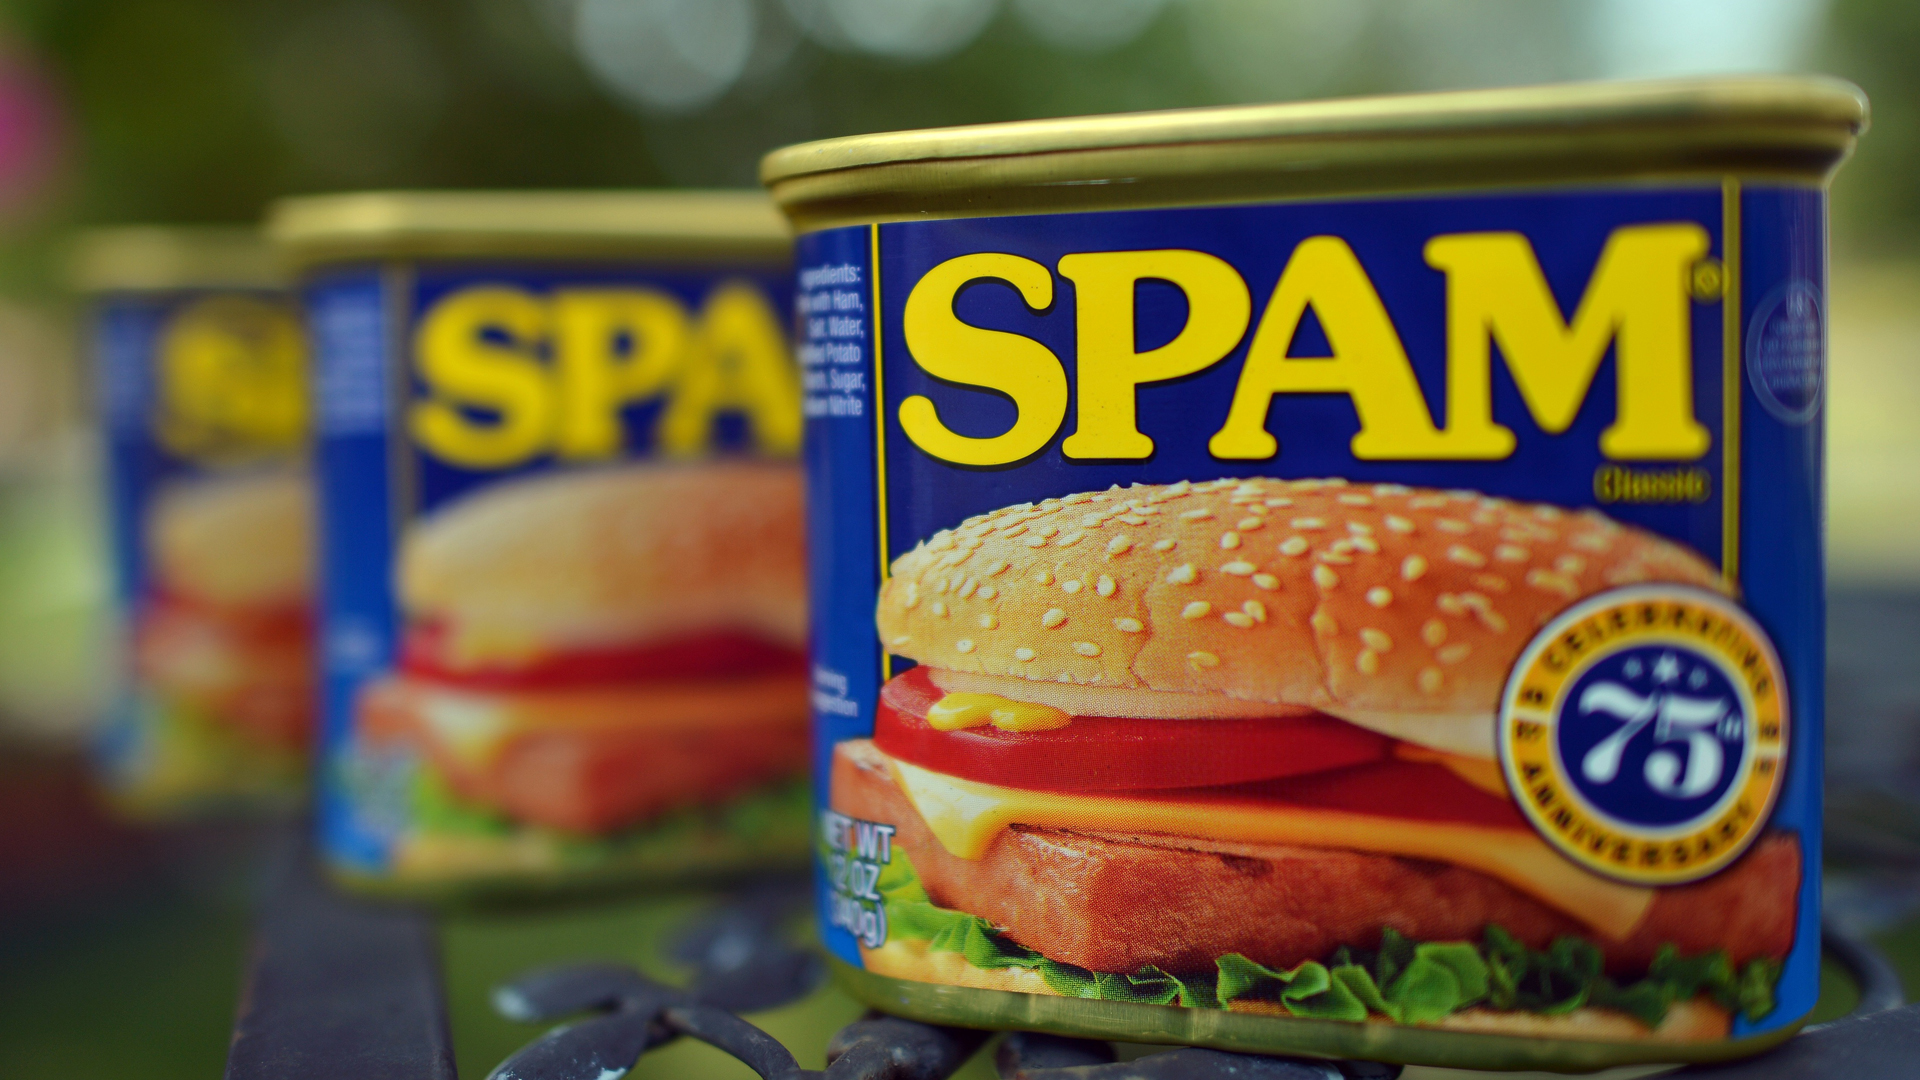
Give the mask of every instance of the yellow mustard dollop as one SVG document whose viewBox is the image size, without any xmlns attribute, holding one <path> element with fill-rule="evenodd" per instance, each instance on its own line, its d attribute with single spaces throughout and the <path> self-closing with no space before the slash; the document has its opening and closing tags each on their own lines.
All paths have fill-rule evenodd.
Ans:
<svg viewBox="0 0 1920 1080">
<path fill-rule="evenodd" d="M 1050 730 L 1067 726 L 1073 718 L 1064 711 L 1048 705 L 1016 701 L 993 694 L 960 692 L 947 694 L 928 710 L 927 720 L 935 730 L 952 731 L 991 724 L 1000 730 L 1015 732 Z"/>
</svg>

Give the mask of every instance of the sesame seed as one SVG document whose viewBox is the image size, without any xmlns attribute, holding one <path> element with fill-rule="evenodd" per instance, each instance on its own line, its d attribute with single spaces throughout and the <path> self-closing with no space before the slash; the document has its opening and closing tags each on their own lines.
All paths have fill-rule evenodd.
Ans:
<svg viewBox="0 0 1920 1080">
<path fill-rule="evenodd" d="M 1427 559 L 1417 554 L 1409 554 L 1403 561 L 1401 567 L 1401 575 L 1404 580 L 1409 582 L 1416 581 L 1425 574 L 1428 568 Z"/>
<path fill-rule="evenodd" d="M 1596 553 L 1605 553 L 1610 546 L 1610 538 L 1596 533 L 1585 533 L 1573 536 L 1568 542 L 1571 546 Z"/>
<path fill-rule="evenodd" d="M 1225 550 L 1230 550 L 1238 548 L 1241 543 L 1241 539 L 1237 532 L 1229 531 L 1220 536 L 1219 547 Z"/>
<path fill-rule="evenodd" d="M 1212 611 L 1212 605 L 1206 601 L 1192 601 L 1185 605 L 1181 613 L 1183 619 L 1194 620 L 1204 618 Z"/>
<path fill-rule="evenodd" d="M 1479 608 L 1475 610 L 1475 615 L 1486 628 L 1496 633 L 1503 632 L 1508 628 L 1508 621 L 1496 611 L 1490 608 Z"/>
<path fill-rule="evenodd" d="M 1348 522 L 1347 529 L 1349 533 L 1355 536 L 1370 536 L 1374 533 L 1372 527 L 1364 523 L 1358 522 Z"/>
<path fill-rule="evenodd" d="M 951 580 L 947 577 L 940 577 L 934 586 L 934 591 L 939 594 L 943 594 L 947 592 L 951 585 Z"/>
<path fill-rule="evenodd" d="M 1330 614 L 1324 611 L 1317 611 L 1310 619 L 1310 623 L 1316 632 L 1322 636 L 1331 637 L 1338 634 L 1338 623 Z"/>
<path fill-rule="evenodd" d="M 1060 672 L 1056 678 L 1056 682 L 1064 684 L 1070 684 L 1074 681 L 1070 673 L 1066 672 Z"/>
<path fill-rule="evenodd" d="M 1294 506 L 1294 500 L 1284 497 L 1265 498 L 1264 505 L 1271 508 L 1284 508 Z"/>
<path fill-rule="evenodd" d="M 1107 514 L 1100 512 L 1095 512 L 1084 515 L 1080 521 L 1081 528 L 1087 528 L 1097 527 L 1107 519 Z"/>
<path fill-rule="evenodd" d="M 1263 589 L 1273 590 L 1278 586 L 1278 578 L 1268 573 L 1255 573 L 1251 579 L 1255 585 Z"/>
<path fill-rule="evenodd" d="M 1115 535 L 1106 546 L 1106 550 L 1109 555 L 1123 554 L 1132 548 L 1134 543 L 1132 539 L 1124 535 Z"/>
<path fill-rule="evenodd" d="M 1415 526 L 1409 519 L 1395 515 L 1387 515 L 1384 519 L 1385 526 L 1391 531 L 1401 534 L 1412 534 L 1415 530 Z"/>
<path fill-rule="evenodd" d="M 1178 515 L 1181 520 L 1194 521 L 1210 518 L 1213 516 L 1211 509 L 1200 508 L 1183 512 Z"/>
<path fill-rule="evenodd" d="M 1129 525 L 1136 526 L 1145 524 L 1147 519 L 1139 514 L 1135 513 L 1126 513 L 1118 516 L 1117 520 Z"/>
<path fill-rule="evenodd" d="M 1435 522 L 1436 527 L 1442 531 L 1458 535 L 1471 532 L 1471 526 L 1466 522 L 1455 519 L 1442 518 Z"/>
<path fill-rule="evenodd" d="M 1367 648 L 1378 653 L 1384 653 L 1390 651 L 1394 645 L 1390 636 L 1377 628 L 1362 628 L 1359 632 L 1359 636 Z"/>
<path fill-rule="evenodd" d="M 1244 561 L 1237 560 L 1223 565 L 1220 569 L 1225 573 L 1236 576 L 1248 576 L 1253 574 L 1257 568 L 1254 564 Z"/>
<path fill-rule="evenodd" d="M 1096 593 L 1103 597 L 1111 597 L 1117 591 L 1117 585 L 1111 577 L 1106 575 L 1101 575 L 1097 580 L 1095 586 Z"/>
<path fill-rule="evenodd" d="M 1267 621 L 1267 610 L 1264 604 L 1256 600 L 1248 600 L 1243 603 L 1241 610 L 1257 622 L 1263 623 Z"/>
<path fill-rule="evenodd" d="M 1306 552 L 1310 546 L 1309 542 L 1304 538 L 1299 536 L 1293 536 L 1279 545 L 1278 550 L 1283 554 L 1290 557 L 1296 557 Z"/>
<path fill-rule="evenodd" d="M 1533 509 L 1533 515 L 1541 520 L 1548 521 L 1558 520 L 1562 515 L 1557 507 L 1546 505 L 1540 505 Z"/>
<path fill-rule="evenodd" d="M 928 551 L 939 552 L 950 550 L 956 543 L 951 531 L 943 530 L 935 534 L 927 545 Z"/>
<path fill-rule="evenodd" d="M 961 639 L 955 643 L 955 650 L 964 654 L 973 652 L 975 645 L 971 639 Z"/>
<path fill-rule="evenodd" d="M 1197 579 L 1197 573 L 1192 563 L 1184 563 L 1170 570 L 1165 579 L 1168 583 L 1179 584 L 1193 584 Z"/>
<path fill-rule="evenodd" d="M 1507 592 L 1510 588 L 1510 584 L 1507 578 L 1500 575 L 1488 573 L 1475 574 L 1472 578 L 1473 583 L 1492 592 Z"/>
<path fill-rule="evenodd" d="M 1472 653 L 1471 645 L 1464 642 L 1459 642 L 1437 649 L 1436 656 L 1441 663 L 1451 665 L 1459 663 L 1467 658 Z"/>
<path fill-rule="evenodd" d="M 948 609 L 944 603 L 936 601 L 930 605 L 930 610 L 933 615 L 938 616 L 946 616 Z"/>
<path fill-rule="evenodd" d="M 1445 614 L 1456 616 L 1464 615 L 1468 609 L 1459 596 L 1451 593 L 1441 593 L 1436 598 L 1436 607 Z"/>
<path fill-rule="evenodd" d="M 1078 579 L 1074 579 L 1061 582 L 1060 587 L 1063 591 L 1069 594 L 1077 594 L 1083 587 L 1083 582 Z"/>
<path fill-rule="evenodd" d="M 1033 649 L 1024 646 L 1018 647 L 1014 650 L 1015 659 L 1023 662 L 1032 661 L 1037 655 Z"/>
<path fill-rule="evenodd" d="M 1376 608 L 1383 608 L 1391 604 L 1393 597 L 1391 590 L 1385 587 L 1376 586 L 1369 589 L 1365 594 L 1367 602 Z"/>
<path fill-rule="evenodd" d="M 1100 655 L 1101 649 L 1096 643 L 1083 641 L 1074 644 L 1074 648 L 1075 652 L 1082 656 L 1089 657 L 1096 657 Z"/>
<path fill-rule="evenodd" d="M 1541 590 L 1554 592 L 1570 598 L 1577 596 L 1580 590 L 1577 582 L 1567 576 L 1536 568 L 1529 571 L 1524 580 L 1528 585 Z"/>
<path fill-rule="evenodd" d="M 1154 506 L 1141 503 L 1132 503 L 1131 506 L 1135 514 L 1146 516 L 1150 516 L 1159 514 L 1161 510 Z"/>
<path fill-rule="evenodd" d="M 1139 620 L 1128 617 L 1124 617 L 1113 620 L 1114 627 L 1125 633 L 1138 633 L 1142 631 L 1143 625 Z"/>
<path fill-rule="evenodd" d="M 990 600 L 997 594 L 994 586 L 986 585 L 980 587 L 975 595 L 977 599 Z"/>
<path fill-rule="evenodd" d="M 1232 494 L 1236 496 L 1259 496 L 1264 490 L 1259 484 L 1251 482 L 1243 482 L 1234 488 Z"/>
<path fill-rule="evenodd" d="M 1046 538 L 1051 538 L 1057 535 L 1059 531 L 1057 527 L 1049 524 L 1037 530 L 1037 535 Z"/>
<path fill-rule="evenodd" d="M 978 622 L 981 628 L 989 630 L 994 629 L 998 626 L 998 619 L 992 613 L 984 613 L 979 616 Z"/>
<path fill-rule="evenodd" d="M 1313 568 L 1312 575 L 1313 581 L 1322 588 L 1330 589 L 1338 585 L 1339 577 L 1333 570 L 1324 565 L 1317 565 Z"/>
<path fill-rule="evenodd" d="M 1223 620 L 1237 628 L 1248 629 L 1255 625 L 1255 621 L 1250 615 L 1236 611 L 1230 611 L 1223 614 Z"/>
<path fill-rule="evenodd" d="M 1356 657 L 1355 664 L 1356 668 L 1360 673 L 1371 676 L 1377 673 L 1379 669 L 1379 659 L 1377 654 L 1369 649 L 1363 649 Z"/>
<path fill-rule="evenodd" d="M 1047 537 L 1035 534 L 1022 541 L 1023 545 L 1029 548 L 1036 549 L 1046 546 Z"/>
<path fill-rule="evenodd" d="M 1237 529 L 1244 531 L 1250 531 L 1255 530 L 1263 526 L 1264 522 L 1262 518 L 1255 516 L 1252 516 L 1241 519 L 1236 525 Z"/>
<path fill-rule="evenodd" d="M 918 583 L 910 581 L 905 585 L 905 606 L 910 609 L 916 605 L 920 599 L 918 587 Z"/>
<path fill-rule="evenodd" d="M 1043 627 L 1050 629 L 1058 627 L 1067 621 L 1067 614 L 1061 608 L 1051 608 L 1043 614 L 1041 620 Z"/>
<path fill-rule="evenodd" d="M 1043 568 L 1039 570 L 1034 574 L 1033 579 L 1036 583 L 1043 586 L 1050 585 L 1054 580 L 1051 571 Z"/>
<path fill-rule="evenodd" d="M 999 535 L 1004 538 L 1011 538 L 1016 537 L 1028 531 L 1029 527 L 1025 522 L 1018 522 L 1001 530 Z"/>
<path fill-rule="evenodd" d="M 1069 546 L 1079 541 L 1085 535 L 1083 531 L 1075 531 L 1062 535 L 1056 542 L 1056 546 L 1063 547 Z"/>
<path fill-rule="evenodd" d="M 1351 539 L 1341 539 L 1335 541 L 1329 546 L 1328 550 L 1333 553 L 1342 554 L 1347 554 L 1355 550 L 1355 542 Z"/>
<path fill-rule="evenodd" d="M 956 565 L 968 557 L 968 553 L 963 550 L 954 550 L 940 557 L 936 565 L 940 567 L 946 567 Z"/>
<path fill-rule="evenodd" d="M 1291 520 L 1290 524 L 1293 528 L 1301 530 L 1316 530 L 1325 528 L 1326 524 L 1323 519 L 1316 517 L 1299 517 Z"/>
<path fill-rule="evenodd" d="M 1376 484 L 1372 490 L 1376 496 L 1390 496 L 1405 495 L 1410 493 L 1410 489 L 1402 485 L 1396 484 Z"/>
<path fill-rule="evenodd" d="M 1151 546 L 1156 552 L 1165 552 L 1173 549 L 1178 544 L 1176 540 L 1169 538 L 1165 538 L 1154 542 Z"/>
<path fill-rule="evenodd" d="M 1353 549 L 1369 554 L 1377 554 L 1380 550 L 1378 542 L 1371 537 L 1372 536 L 1355 536 L 1350 542 Z"/>
<path fill-rule="evenodd" d="M 1343 551 L 1337 550 L 1328 550 L 1320 553 L 1317 557 L 1322 562 L 1338 565 L 1351 565 L 1353 561 L 1351 557 Z"/>
<path fill-rule="evenodd" d="M 1484 566 L 1487 560 L 1484 555 L 1472 548 L 1457 544 L 1449 547 L 1447 553 L 1448 559 L 1457 564 L 1478 568 Z"/>
<path fill-rule="evenodd" d="M 1195 651 L 1189 653 L 1186 658 L 1191 666 L 1196 670 L 1209 669 L 1219 666 L 1220 660 L 1217 655 L 1204 651 Z"/>
<path fill-rule="evenodd" d="M 1347 493 L 1339 495 L 1337 501 L 1344 505 L 1359 507 L 1371 506 L 1373 501 L 1369 496 L 1357 493 Z"/>
<path fill-rule="evenodd" d="M 1527 549 L 1511 544 L 1502 544 L 1495 547 L 1494 556 L 1496 560 L 1507 562 L 1525 562 L 1531 558 L 1531 554 Z"/>
<path fill-rule="evenodd" d="M 996 576 L 1009 568 L 1010 564 L 1005 560 L 996 560 L 988 566 L 985 571 L 986 576 Z"/>
<path fill-rule="evenodd" d="M 961 585 L 956 594 L 959 598 L 965 599 L 973 595 L 978 586 L 976 579 L 972 577 L 968 577 Z"/>
<path fill-rule="evenodd" d="M 1578 556 L 1569 554 L 1560 557 L 1554 564 L 1557 571 L 1569 575 L 1581 573 L 1585 567 L 1585 560 Z"/>
<path fill-rule="evenodd" d="M 1444 679 L 1442 673 L 1436 668 L 1428 667 L 1422 669 L 1417 677 L 1417 685 L 1422 692 L 1429 694 L 1437 694 L 1442 687 Z"/>
</svg>

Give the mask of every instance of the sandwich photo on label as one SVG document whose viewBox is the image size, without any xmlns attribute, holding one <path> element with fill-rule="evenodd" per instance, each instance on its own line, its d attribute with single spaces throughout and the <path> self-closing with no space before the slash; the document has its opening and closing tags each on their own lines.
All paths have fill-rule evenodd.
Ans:
<svg viewBox="0 0 1920 1080">
<path fill-rule="evenodd" d="M 135 676 L 160 707 L 178 722 L 213 731 L 230 744 L 284 755 L 303 755 L 312 734 L 316 686 L 312 654 L 311 489 L 306 473 L 275 471 L 201 477 L 175 483 L 158 492 L 144 520 L 149 587 L 138 603 L 132 642 Z"/>
<path fill-rule="evenodd" d="M 829 803 L 837 819 L 890 826 L 890 856 L 877 881 L 885 929 L 861 941 L 866 970 L 887 976 L 991 989 L 1524 1035 L 1689 1041 L 1726 1038 L 1734 1016 L 1762 1017 L 1794 935 L 1803 855 L 1791 832 L 1767 831 L 1729 868 L 1690 884 L 1646 888 L 1603 877 L 1561 856 L 1516 808 L 1495 750 L 1495 720 L 1510 668 L 1542 625 L 1583 598 L 1631 583 L 1664 582 L 1725 594 L 1718 571 L 1688 549 L 1600 514 L 1449 491 L 1319 480 L 1230 480 L 1114 488 L 1003 508 L 938 533 L 895 561 L 880 594 L 876 623 L 884 651 L 915 663 L 882 687 L 872 736 L 836 746 Z"/>
<path fill-rule="evenodd" d="M 807 762 L 806 617 L 800 473 L 790 464 L 741 461 L 545 473 L 488 487 L 417 520 L 404 536 L 396 581 L 406 625 L 396 670 L 363 690 L 357 705 L 361 735 L 375 746 L 408 746 L 422 761 L 421 781 L 443 805 L 422 815 L 409 858 L 422 873 L 459 858 L 462 819 L 477 843 L 516 829 L 548 836 L 607 835 L 642 827 L 678 810 L 719 806 L 779 785 L 798 786 Z"/>
</svg>

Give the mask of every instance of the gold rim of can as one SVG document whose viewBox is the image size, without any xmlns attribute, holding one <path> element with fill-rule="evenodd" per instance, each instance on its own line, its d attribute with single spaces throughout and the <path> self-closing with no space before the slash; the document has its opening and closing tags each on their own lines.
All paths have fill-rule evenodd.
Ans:
<svg viewBox="0 0 1920 1080">
<path fill-rule="evenodd" d="M 266 235 L 295 266 L 306 267 L 321 263 L 390 258 L 522 258 L 589 260 L 652 258 L 693 262 L 761 262 L 778 265 L 790 258 L 791 234 L 768 196 L 757 191 L 708 191 L 398 192 L 372 192 L 298 197 L 279 200 L 268 211 Z"/>
<path fill-rule="evenodd" d="M 273 290 L 291 284 L 285 266 L 257 228 L 246 227 L 146 225 L 90 229 L 77 234 L 66 248 L 66 278 L 70 287 L 80 293 L 161 292 L 190 289 Z"/>
<path fill-rule="evenodd" d="M 1512 188 L 1586 181 L 1646 181 L 1729 175 L 1822 184 L 1849 153 L 1867 123 L 1867 99 L 1852 83 L 1820 76 L 1746 76 L 1647 81 L 1619 81 L 1381 96 L 1028 121 L 866 135 L 799 144 L 774 151 L 762 160 L 761 179 L 800 231 L 879 221 L 1116 209 L 1476 188 Z"/>
</svg>

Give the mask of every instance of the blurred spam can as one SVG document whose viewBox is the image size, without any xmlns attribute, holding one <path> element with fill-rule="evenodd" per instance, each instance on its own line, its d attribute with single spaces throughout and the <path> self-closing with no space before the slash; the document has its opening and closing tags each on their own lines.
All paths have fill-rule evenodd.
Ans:
<svg viewBox="0 0 1920 1080">
<path fill-rule="evenodd" d="M 72 278 L 89 299 L 88 336 L 103 428 L 121 677 L 97 748 L 103 781 L 116 802 L 134 813 L 164 815 L 228 804 L 290 804 L 303 790 L 315 709 L 315 678 L 311 656 L 310 483 L 306 467 L 307 391 L 304 344 L 286 283 L 258 232 L 237 229 L 127 228 L 85 233 L 73 248 Z"/>
<path fill-rule="evenodd" d="M 822 933 L 845 985 L 871 1005 L 943 1023 L 1452 1066 L 1584 1070 L 1624 1063 L 1725 1058 L 1776 1044 L 1802 1024 L 1817 995 L 1823 625 L 1821 440 L 1827 180 L 1864 126 L 1864 99 L 1838 81 L 1764 78 L 1550 87 L 1048 121 L 848 138 L 776 151 L 762 175 L 795 225 L 808 437 Z"/>
<path fill-rule="evenodd" d="M 324 729 L 319 828 L 324 855 L 341 878 L 361 884 L 442 893 L 528 890 L 710 873 L 804 858 L 806 725 L 804 557 L 801 502 L 799 382 L 785 332 L 791 286 L 789 233 L 768 200 L 754 193 L 418 194 L 294 198 L 275 207 L 268 231 L 298 265 L 315 369 L 323 593 L 321 611 Z"/>
</svg>

